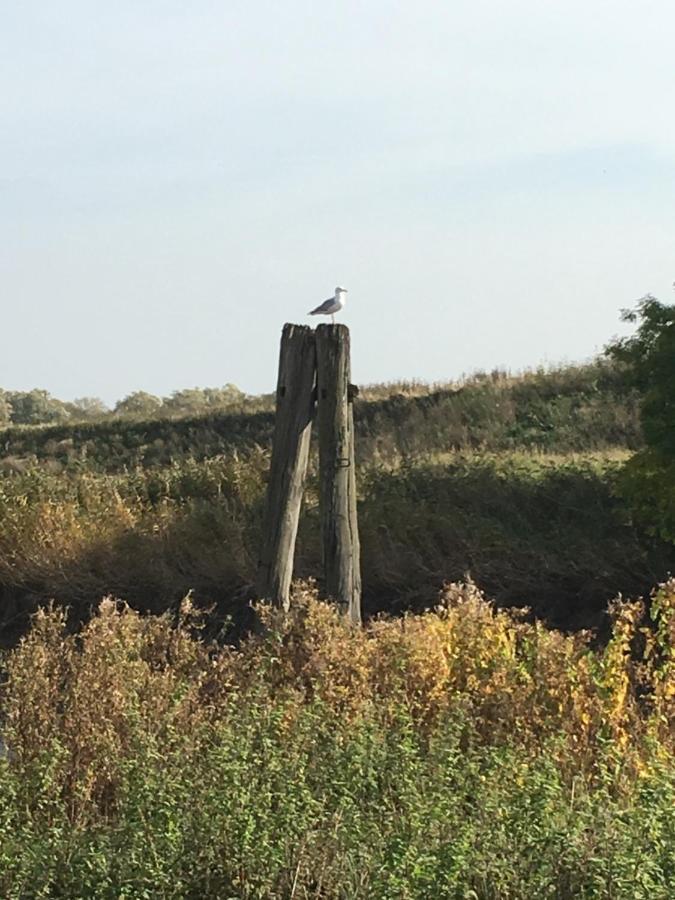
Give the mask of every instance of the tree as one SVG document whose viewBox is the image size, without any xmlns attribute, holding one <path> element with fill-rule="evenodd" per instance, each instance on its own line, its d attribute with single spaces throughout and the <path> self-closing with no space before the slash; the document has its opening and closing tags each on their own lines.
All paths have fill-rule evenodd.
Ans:
<svg viewBox="0 0 675 900">
<path fill-rule="evenodd" d="M 11 420 L 13 424 L 35 425 L 40 424 L 54 424 L 66 421 L 70 417 L 70 413 L 63 402 L 51 396 L 46 390 L 35 389 L 28 392 L 9 392 L 7 396 L 11 405 Z"/>
<path fill-rule="evenodd" d="M 118 402 L 114 409 L 114 414 L 122 416 L 131 416 L 139 418 L 155 416 L 162 407 L 162 402 L 161 398 L 143 391 L 137 391 L 130 394 Z"/>
<path fill-rule="evenodd" d="M 241 402 L 246 395 L 233 384 L 227 384 L 220 388 L 192 388 L 173 392 L 171 396 L 164 401 L 164 407 L 170 414 L 197 414 L 230 407 Z"/>
<path fill-rule="evenodd" d="M 187 415 L 204 412 L 207 406 L 207 402 L 202 389 L 198 388 L 191 388 L 172 392 L 171 397 L 164 399 L 164 406 L 166 411 L 170 414 Z"/>
<path fill-rule="evenodd" d="M 8 395 L 4 390 L 0 389 L 0 425 L 8 424 L 11 420 L 12 406 Z"/>
<path fill-rule="evenodd" d="M 675 306 L 663 304 L 651 295 L 646 295 L 638 304 L 636 310 L 625 310 L 622 314 L 623 321 L 640 323 L 637 332 L 632 336 L 616 340 L 607 349 L 608 354 L 623 366 L 630 383 L 642 393 L 641 419 L 646 443 L 651 447 L 657 448 L 668 455 L 675 455 Z"/>
<path fill-rule="evenodd" d="M 219 388 L 207 388 L 203 390 L 210 408 L 224 408 L 241 403 L 246 396 L 236 385 L 229 383 Z"/>
<path fill-rule="evenodd" d="M 619 479 L 619 490 L 629 502 L 637 518 L 643 521 L 649 529 L 670 541 L 675 541 L 675 306 L 663 304 L 652 295 L 647 295 L 638 302 L 636 309 L 622 311 L 622 321 L 638 323 L 637 331 L 631 336 L 615 340 L 606 348 L 607 355 L 618 363 L 623 370 L 628 384 L 641 392 L 641 421 L 646 447 L 635 454 L 624 466 Z"/>
<path fill-rule="evenodd" d="M 78 397 L 74 400 L 65 404 L 73 419 L 85 420 L 87 421 L 92 420 L 101 419 L 110 414 L 110 411 L 103 401 L 96 397 Z"/>
</svg>

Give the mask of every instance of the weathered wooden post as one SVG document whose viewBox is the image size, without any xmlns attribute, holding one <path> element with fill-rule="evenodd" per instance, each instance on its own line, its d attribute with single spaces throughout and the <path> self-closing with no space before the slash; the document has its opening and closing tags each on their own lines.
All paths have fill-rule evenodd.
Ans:
<svg viewBox="0 0 675 900">
<path fill-rule="evenodd" d="M 316 364 L 315 337 L 312 328 L 286 323 L 282 333 L 276 400 L 276 412 L 273 447 L 257 587 L 258 597 L 288 611 L 294 551 L 308 459 L 314 404 L 314 391 Z"/>
<path fill-rule="evenodd" d="M 350 391 L 350 336 L 347 326 L 339 325 L 320 325 L 316 331 L 317 379 L 317 399 L 320 483 L 320 510 L 325 588 L 325 593 L 336 602 L 352 623 L 357 624 L 361 622 L 361 595 L 360 550 L 357 519 L 353 413 Z"/>
</svg>

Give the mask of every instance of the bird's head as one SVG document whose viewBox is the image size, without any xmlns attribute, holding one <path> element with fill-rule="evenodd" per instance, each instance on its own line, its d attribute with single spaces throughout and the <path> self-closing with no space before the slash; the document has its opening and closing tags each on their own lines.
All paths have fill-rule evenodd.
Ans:
<svg viewBox="0 0 675 900">
<path fill-rule="evenodd" d="M 335 292 L 336 294 L 341 293 L 345 293 L 349 291 L 343 287 L 338 286 L 338 287 L 335 288 Z"/>
</svg>

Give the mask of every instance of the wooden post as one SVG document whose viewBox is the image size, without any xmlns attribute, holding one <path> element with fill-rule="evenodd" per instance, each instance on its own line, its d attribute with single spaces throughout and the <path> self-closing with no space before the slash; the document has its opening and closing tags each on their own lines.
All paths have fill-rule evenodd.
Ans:
<svg viewBox="0 0 675 900">
<path fill-rule="evenodd" d="M 283 328 L 281 346 L 276 401 L 276 416 L 261 556 L 258 572 L 258 594 L 261 599 L 272 602 L 275 606 L 288 610 L 294 551 L 308 459 L 314 404 L 314 392 L 316 357 L 314 333 L 311 328 L 287 323 Z"/>
<path fill-rule="evenodd" d="M 353 414 L 350 392 L 350 340 L 348 327 L 339 325 L 320 325 L 316 330 L 318 430 L 319 434 L 320 510 L 325 586 L 325 593 L 336 602 L 352 623 L 357 624 L 361 622 L 361 594 L 360 551 L 357 520 Z"/>
</svg>

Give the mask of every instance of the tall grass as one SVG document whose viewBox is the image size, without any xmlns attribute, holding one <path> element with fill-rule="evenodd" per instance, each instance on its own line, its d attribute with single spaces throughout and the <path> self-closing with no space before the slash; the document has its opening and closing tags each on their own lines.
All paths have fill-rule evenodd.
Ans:
<svg viewBox="0 0 675 900">
<path fill-rule="evenodd" d="M 611 464 L 592 472 L 576 461 L 526 462 L 532 455 L 600 452 L 606 457 L 640 442 L 634 398 L 624 392 L 619 374 L 604 363 L 531 373 L 514 378 L 498 372 L 435 388 L 402 384 L 368 388 L 356 406 L 366 611 L 424 606 L 443 580 L 470 573 L 501 602 L 534 605 L 538 613 L 563 626 L 597 624 L 607 598 L 618 591 L 638 593 L 673 569 L 673 552 L 633 527 L 612 492 Z M 221 616 L 246 617 L 246 596 L 254 579 L 273 414 L 267 409 L 147 422 L 117 420 L 46 428 L 10 428 L 0 434 L 0 619 L 4 641 L 12 641 L 26 623 L 26 613 L 50 597 L 71 604 L 76 622 L 103 593 L 122 596 L 138 608 L 159 612 L 193 589 L 199 602 L 217 605 Z M 312 470 L 297 554 L 297 573 L 304 578 L 320 570 L 320 555 L 314 477 Z M 503 456 L 524 447 L 531 456 Z"/>
<path fill-rule="evenodd" d="M 237 455 L 198 463 L 188 461 L 159 470 L 138 470 L 122 475 L 97 475 L 86 471 L 69 477 L 50 475 L 37 467 L 23 475 L 0 480 L 0 615 L 11 640 L 13 623 L 20 631 L 27 611 L 50 598 L 70 603 L 75 622 L 86 617 L 89 606 L 105 592 L 122 596 L 146 611 L 162 611 L 194 588 L 204 602 L 220 602 L 251 581 L 255 573 L 267 454 L 253 452 L 242 460 Z"/>
<path fill-rule="evenodd" d="M 566 627 L 598 625 L 608 597 L 620 591 L 626 594 L 642 593 L 654 582 L 665 577 L 675 562 L 674 548 L 652 538 L 632 523 L 630 513 L 613 489 L 621 461 L 614 456 L 549 456 L 518 453 L 500 455 L 479 453 L 450 455 L 439 461 L 406 463 L 393 470 L 373 467 L 363 477 L 364 501 L 360 510 L 363 553 L 370 588 L 375 596 L 384 598 L 388 608 L 425 605 L 434 588 L 445 579 L 458 579 L 467 571 L 504 605 L 531 605 L 539 615 Z"/>
<path fill-rule="evenodd" d="M 583 635 L 568 637 L 495 611 L 472 585 L 447 585 L 435 610 L 395 621 L 377 620 L 363 630 L 352 630 L 306 588 L 297 587 L 293 616 L 283 621 L 267 615 L 267 631 L 235 648 L 217 648 L 199 639 L 199 621 L 185 603 L 176 628 L 167 617 L 143 617 L 108 599 L 78 637 L 65 632 L 62 611 L 41 611 L 23 642 L 8 655 L 1 705 L 8 756 L 0 762 L 0 892 L 3 897 L 136 898 L 480 897 L 506 900 L 533 896 L 670 898 L 675 880 L 675 734 L 675 584 L 667 583 L 656 592 L 650 621 L 640 603 L 615 606 L 612 636 L 604 650 L 592 651 Z"/>
<path fill-rule="evenodd" d="M 446 453 L 441 459 L 361 467 L 359 510 L 366 613 L 427 607 L 443 582 L 470 575 L 503 605 L 530 605 L 539 616 L 566 628 L 601 625 L 608 598 L 618 594 L 639 595 L 675 568 L 675 550 L 631 524 L 627 511 L 611 489 L 617 464 L 613 456 L 569 457 Z M 133 607 L 155 613 L 176 605 L 189 590 L 200 605 L 217 607 L 212 624 L 233 618 L 235 625 L 246 625 L 257 563 L 268 463 L 266 450 L 199 461 L 189 460 L 169 466 L 116 474 L 76 473 L 50 475 L 40 468 L 0 480 L 0 618 L 9 641 L 25 626 L 27 613 L 51 598 L 70 605 L 73 624 L 87 618 L 89 607 L 106 593 L 125 598 Z M 321 566 L 315 472 L 311 473 L 302 517 L 296 556 L 296 573 L 302 578 L 316 575 Z"/>
</svg>

